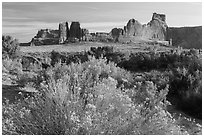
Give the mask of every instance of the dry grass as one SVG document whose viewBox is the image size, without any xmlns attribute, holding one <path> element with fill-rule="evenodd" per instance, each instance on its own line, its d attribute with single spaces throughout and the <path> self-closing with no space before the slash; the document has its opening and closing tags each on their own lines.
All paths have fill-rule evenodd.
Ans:
<svg viewBox="0 0 204 137">
<path fill-rule="evenodd" d="M 89 50 L 91 46 L 92 47 L 96 47 L 103 46 L 103 44 L 101 43 L 96 43 L 98 42 L 92 43 L 93 42 L 90 42 L 86 43 L 75 43 L 60 45 L 51 45 L 41 46 L 23 47 L 22 46 L 20 50 L 23 52 L 33 52 L 31 53 L 38 52 L 50 52 L 54 50 L 60 52 L 80 52 L 85 50 Z"/>
<path fill-rule="evenodd" d="M 157 49 L 157 51 L 166 51 L 171 49 L 173 49 L 169 47 L 165 47 L 156 45 L 149 45 L 146 43 L 141 43 L 143 42 L 137 43 L 124 44 L 118 43 L 110 43 L 92 42 L 83 42 L 79 43 L 73 43 L 61 45 L 51 45 L 41 46 L 37 46 L 29 47 L 31 46 L 25 47 L 20 47 L 20 50 L 23 52 L 28 52 L 32 53 L 39 52 L 50 52 L 54 50 L 60 52 L 77 52 L 86 51 L 90 49 L 90 47 L 96 47 L 111 46 L 115 47 L 121 51 L 125 51 L 140 52 L 149 52 L 153 47 L 153 49 Z"/>
</svg>

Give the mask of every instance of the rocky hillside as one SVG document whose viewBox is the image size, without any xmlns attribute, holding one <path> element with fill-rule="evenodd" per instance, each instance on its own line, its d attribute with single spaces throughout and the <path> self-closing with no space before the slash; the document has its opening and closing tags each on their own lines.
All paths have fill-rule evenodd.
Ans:
<svg viewBox="0 0 204 137">
<path fill-rule="evenodd" d="M 180 46 L 184 48 L 192 48 L 201 49 L 202 47 L 202 26 L 197 26 L 199 27 L 179 27 L 181 28 L 169 27 L 167 30 L 167 39 L 172 39 L 173 46 Z"/>
</svg>

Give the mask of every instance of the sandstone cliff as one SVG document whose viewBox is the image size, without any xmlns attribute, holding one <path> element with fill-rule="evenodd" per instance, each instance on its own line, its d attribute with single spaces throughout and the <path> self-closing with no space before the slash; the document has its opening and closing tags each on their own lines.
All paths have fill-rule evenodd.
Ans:
<svg viewBox="0 0 204 137">
<path fill-rule="evenodd" d="M 111 32 L 112 36 L 115 42 L 116 41 L 123 42 L 127 40 L 133 41 L 138 40 L 154 40 L 163 41 L 167 40 L 166 36 L 167 34 L 167 30 L 166 17 L 164 14 L 160 14 L 154 13 L 153 14 L 151 21 L 149 23 L 145 24 L 142 25 L 140 22 L 134 19 L 130 19 L 127 24 L 128 25 L 124 26 L 124 29 L 118 29 L 114 28 Z"/>
<path fill-rule="evenodd" d="M 36 46 L 45 45 L 49 45 L 58 44 L 59 38 L 59 30 L 46 29 L 43 29 L 39 30 L 34 38 L 33 37 L 30 43 L 29 41 L 30 46 Z"/>
<path fill-rule="evenodd" d="M 33 38 L 58 38 L 58 36 L 59 30 L 46 29 L 42 29 L 38 31 L 36 36 Z"/>
<path fill-rule="evenodd" d="M 111 30 L 111 34 L 114 42 L 118 42 L 119 41 L 119 37 L 123 35 L 124 34 L 124 30 L 120 28 L 115 28 Z"/>
<path fill-rule="evenodd" d="M 134 19 L 130 19 L 127 24 L 126 29 L 127 36 L 132 36 L 141 37 L 142 35 L 143 28 L 141 23 L 138 22 L 138 21 Z"/>
<path fill-rule="evenodd" d="M 68 22 L 61 22 L 63 23 L 59 23 L 59 42 L 60 44 L 63 43 L 68 39 L 69 35 L 69 29 Z"/>
<path fill-rule="evenodd" d="M 70 28 L 70 38 L 78 38 L 80 40 L 82 35 L 81 26 L 80 28 L 80 23 L 78 22 L 72 22 Z"/>
</svg>

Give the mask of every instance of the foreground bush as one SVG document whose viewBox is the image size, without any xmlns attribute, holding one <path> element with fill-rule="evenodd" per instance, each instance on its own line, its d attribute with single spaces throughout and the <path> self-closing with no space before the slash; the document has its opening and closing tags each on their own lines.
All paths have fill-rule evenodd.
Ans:
<svg viewBox="0 0 204 137">
<path fill-rule="evenodd" d="M 12 59 L 18 57 L 20 54 L 19 44 L 18 40 L 13 38 L 14 37 L 8 36 L 2 36 L 2 55 L 3 59 L 6 58 L 10 58 Z"/>
<path fill-rule="evenodd" d="M 16 80 L 17 82 L 19 76 L 21 76 L 21 74 L 23 74 L 22 70 L 22 66 L 21 64 L 18 60 L 14 59 L 15 60 L 9 59 L 6 59 L 2 60 L 2 82 L 5 82 L 7 85 L 9 82 L 10 81 L 14 83 L 16 83 Z"/>
<path fill-rule="evenodd" d="M 201 118 L 202 108 L 202 92 L 201 94 L 202 87 L 201 82 L 202 84 L 202 55 L 199 50 L 191 49 L 190 51 L 184 50 L 181 48 L 173 49 L 169 52 L 151 52 L 147 53 L 137 52 L 136 53 L 130 52 L 123 52 L 115 50 L 113 47 L 93 47 L 87 52 L 80 52 L 71 54 L 69 53 L 65 53 L 51 52 L 51 65 L 53 66 L 60 62 L 66 64 L 85 62 L 88 60 L 88 56 L 91 55 L 98 59 L 102 56 L 108 60 L 105 62 L 109 62 L 114 65 L 114 62 L 118 66 L 126 70 L 131 71 L 131 74 L 123 71 L 116 73 L 111 73 L 102 71 L 99 78 L 108 76 L 108 74 L 118 81 L 117 87 L 119 87 L 123 84 L 127 84 L 124 87 L 132 88 L 137 81 L 152 81 L 156 84 L 158 89 L 162 89 L 168 84 L 170 88 L 168 97 L 173 97 L 180 101 L 179 103 L 172 102 L 184 111 L 194 112 L 193 116 L 198 115 L 195 113 L 199 113 L 198 118 Z M 137 76 L 132 76 L 136 73 L 140 73 L 144 76 L 138 80 Z M 96 77 L 100 71 L 105 68 L 100 69 L 96 69 Z M 88 65 L 84 65 L 84 69 L 88 67 Z M 121 68 L 116 71 L 122 70 Z M 89 71 L 93 71 L 90 68 Z M 89 66 L 94 66 L 93 64 Z M 89 75 L 89 72 L 86 73 Z M 58 71 L 64 71 L 63 70 Z"/>
<path fill-rule="evenodd" d="M 72 64 L 70 66 L 58 64 L 43 73 L 38 77 L 40 82 L 35 83 L 39 92 L 33 97 L 26 99 L 23 103 L 19 103 L 15 105 L 3 104 L 3 134 L 35 134 L 39 135 L 43 134 L 60 135 L 69 134 L 73 135 L 78 134 L 85 134 L 92 135 L 102 134 L 106 135 L 117 134 L 123 135 L 134 134 L 187 134 L 182 132 L 180 127 L 176 125 L 175 121 L 165 109 L 167 104 L 166 95 L 168 92 L 168 86 L 162 90 L 158 90 L 154 84 L 150 81 L 142 82 L 137 82 L 133 88 L 124 90 L 118 87 L 118 77 L 125 77 L 125 75 L 130 73 L 117 67 L 113 63 L 107 64 L 105 59 L 100 59 L 98 60 L 93 58 L 89 61 L 84 63 Z"/>
</svg>

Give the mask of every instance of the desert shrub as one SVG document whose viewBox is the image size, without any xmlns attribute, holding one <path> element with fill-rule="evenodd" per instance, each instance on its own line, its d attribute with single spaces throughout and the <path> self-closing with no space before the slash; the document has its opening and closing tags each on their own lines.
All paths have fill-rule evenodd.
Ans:
<svg viewBox="0 0 204 137">
<path fill-rule="evenodd" d="M 141 53 L 137 53 L 121 52 L 117 51 L 112 47 L 92 47 L 90 51 L 71 54 L 69 54 L 54 52 L 50 55 L 52 56 L 51 61 L 53 66 L 58 62 L 67 64 L 71 64 L 72 62 L 81 64 L 82 63 L 84 68 L 90 68 L 83 72 L 88 74 L 92 72 L 97 74 L 93 74 L 96 80 L 102 77 L 108 76 L 109 75 L 118 81 L 117 87 L 120 87 L 126 84 L 125 88 L 126 87 L 132 88 L 134 84 L 134 76 L 130 76 L 136 72 L 148 72 L 149 74 L 144 77 L 144 80 L 149 80 L 154 82 L 160 90 L 168 84 L 170 85 L 169 93 L 172 94 L 176 93 L 182 98 L 188 96 L 187 100 L 191 98 L 194 100 L 195 96 L 200 95 L 200 92 L 198 95 L 196 90 L 191 88 L 197 86 L 199 87 L 195 87 L 201 90 L 201 86 L 200 86 L 194 82 L 199 83 L 198 81 L 201 81 L 201 75 L 196 76 L 195 72 L 199 71 L 200 73 L 202 70 L 202 58 L 200 53 L 193 50 L 189 51 L 186 51 L 180 48 L 175 49 L 171 52 L 165 52 L 161 53 L 159 52 Z M 114 66 L 114 67 L 108 68 L 107 66 L 103 66 L 99 65 L 98 61 L 92 61 L 88 63 L 83 63 L 89 60 L 88 55 L 94 56 L 95 58 L 100 60 L 100 56 L 104 57 L 109 64 L 109 66 Z M 177 72 L 176 68 L 185 68 L 188 72 L 190 78 L 184 77 Z M 93 67 L 95 63 L 104 69 L 100 70 L 97 66 L 94 69 Z M 117 70 L 115 66 L 117 66 L 126 69 L 127 71 L 117 68 Z M 57 70 L 60 72 L 65 69 L 61 69 Z M 161 74 L 156 75 L 157 71 Z M 184 84 L 178 84 L 182 82 Z M 192 86 L 188 86 L 189 83 Z M 123 81 L 128 81 L 128 83 Z"/>
<path fill-rule="evenodd" d="M 67 85 L 70 79 L 71 78 L 65 77 L 62 79 L 57 81 L 57 83 L 52 82 L 47 85 L 42 85 L 41 92 L 33 98 L 28 100 L 25 105 L 16 106 L 15 108 L 10 108 L 10 112 L 6 113 L 8 121 L 4 121 L 4 133 L 19 134 L 39 134 L 37 135 L 46 134 L 56 135 L 65 134 L 106 134 L 104 135 L 113 134 L 121 134 L 125 135 L 132 134 L 182 134 L 180 127 L 178 127 L 168 113 L 164 110 L 158 104 L 162 105 L 162 94 L 157 95 L 161 101 L 153 101 L 154 91 L 155 89 L 151 87 L 151 83 L 146 83 L 149 87 L 145 87 L 144 92 L 147 91 L 150 98 L 144 98 L 138 102 L 137 99 L 141 97 L 139 93 L 133 102 L 132 100 L 133 96 L 124 93 L 116 87 L 117 82 L 112 79 L 105 79 L 90 89 L 88 96 L 89 100 L 85 108 L 84 103 L 80 95 L 80 88 L 76 88 L 71 91 Z M 138 87 L 137 89 L 144 88 L 144 84 L 142 87 Z M 10 124 L 10 126 L 6 126 L 6 124 Z M 140 92 L 139 90 L 134 92 Z"/>
<path fill-rule="evenodd" d="M 12 59 L 18 57 L 20 55 L 19 44 L 18 40 L 16 39 L 14 39 L 10 36 L 2 36 L 2 57 L 5 58 L 10 58 Z"/>
<path fill-rule="evenodd" d="M 16 126 L 13 120 L 15 115 L 15 110 L 18 110 L 14 107 L 17 105 L 13 104 L 9 104 L 7 100 L 4 104 L 3 102 L 2 109 L 2 134 L 5 135 L 16 135 L 19 133 L 16 133 Z"/>
<path fill-rule="evenodd" d="M 32 72 L 26 72 L 22 73 L 20 76 L 19 74 L 17 81 L 16 79 L 16 83 L 19 84 L 17 85 L 21 87 L 30 86 L 34 88 L 36 88 L 36 87 L 40 81 L 39 82 L 39 78 L 38 74 L 40 73 Z"/>
<path fill-rule="evenodd" d="M 170 91 L 171 89 L 170 95 L 176 97 L 178 100 L 177 104 L 176 102 L 177 107 L 178 107 L 185 110 L 192 115 L 193 115 L 196 117 L 200 118 L 202 117 L 201 113 L 202 115 L 202 71 L 197 70 L 192 73 L 190 69 L 184 68 L 176 68 L 178 69 L 173 69 L 172 76 L 170 76 Z"/>
<path fill-rule="evenodd" d="M 8 80 L 13 82 L 13 83 L 17 82 L 15 81 L 18 80 L 18 77 L 21 76 L 22 72 L 23 74 L 22 70 L 22 66 L 20 62 L 18 60 L 14 59 L 15 60 L 9 59 L 6 59 L 2 60 L 2 82 L 6 82 L 7 84 Z"/>
<path fill-rule="evenodd" d="M 13 75 L 17 75 L 22 73 L 22 67 L 21 63 L 17 60 L 5 59 L 5 61 L 4 59 L 2 63 L 3 67 L 2 65 L 3 69 L 4 67 L 3 72 L 7 72 L 6 71 L 10 74 Z"/>
<path fill-rule="evenodd" d="M 116 87 L 118 83 L 115 75 L 122 72 L 121 78 L 122 76 L 129 73 L 118 68 L 112 63 L 107 64 L 107 60 L 91 58 L 90 61 L 83 63 L 73 63 L 69 65 L 56 64 L 56 66 L 40 73 L 41 81 L 38 88 L 39 92 L 32 97 L 27 99 L 23 102 L 13 105 L 3 104 L 3 133 L 6 134 L 50 134 L 54 135 L 67 134 L 95 134 L 127 134 L 184 134 L 179 126 L 177 126 L 169 113 L 165 110 L 166 104 L 166 95 L 168 91 L 168 87 L 159 91 L 153 83 L 149 81 L 143 83 L 139 82 L 135 83 L 135 87 L 131 89 L 122 90 Z"/>
</svg>

